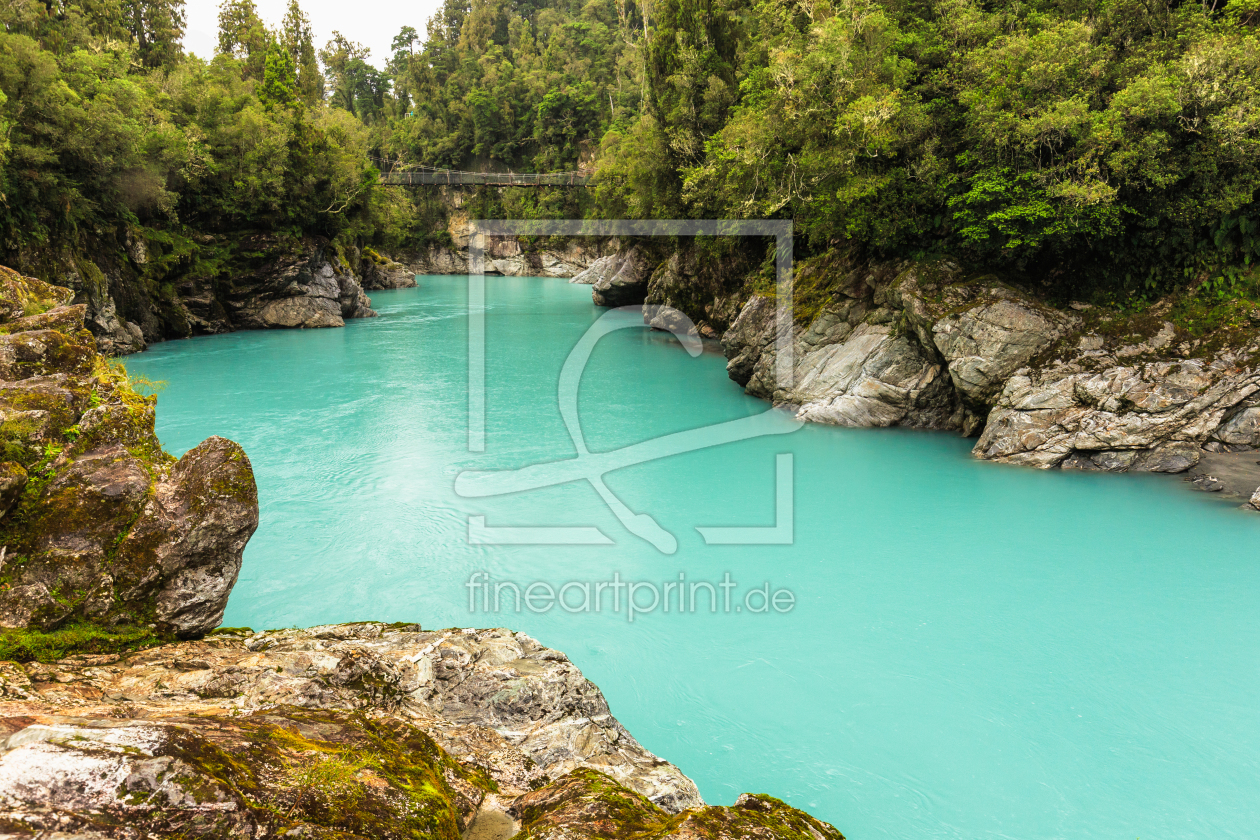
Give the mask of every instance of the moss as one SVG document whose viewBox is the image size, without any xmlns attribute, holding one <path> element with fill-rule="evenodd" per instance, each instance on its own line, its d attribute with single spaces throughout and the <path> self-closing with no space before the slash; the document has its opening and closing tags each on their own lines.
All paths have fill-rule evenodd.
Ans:
<svg viewBox="0 0 1260 840">
<path fill-rule="evenodd" d="M 462 814 L 476 805 L 467 799 L 458 807 L 459 795 L 446 780 L 459 777 L 484 792 L 491 789 L 449 756 L 422 731 L 399 720 L 378 721 L 367 714 L 279 708 L 241 718 L 212 718 L 209 722 L 222 733 L 223 743 L 213 744 L 190 733 L 176 738 L 163 750 L 195 769 L 201 778 L 191 792 L 210 799 L 227 791 L 275 834 L 306 825 L 327 830 L 331 835 L 391 840 L 395 839 L 458 840 L 462 831 Z M 194 780 L 180 781 L 187 788 Z"/>
<path fill-rule="evenodd" d="M 141 627 L 123 627 L 105 628 L 92 624 L 82 623 L 66 626 L 49 632 L 22 628 L 0 630 L 0 661 L 36 662 L 49 663 L 77 654 L 105 654 L 129 652 L 165 643 L 171 640 L 150 629 Z"/>
<path fill-rule="evenodd" d="M 745 795 L 734 807 L 708 807 L 670 815 L 644 797 L 593 769 L 579 768 L 549 786 L 526 795 L 514 806 L 523 826 L 517 840 L 538 840 L 560 836 L 580 840 L 661 840 L 671 837 L 685 837 L 704 840 L 843 840 L 842 835 L 832 827 L 771 797 L 763 795 Z"/>
<path fill-rule="evenodd" d="M 69 303 L 75 294 L 72 290 L 51 284 L 35 278 L 26 276 L 6 267 L 0 266 L 0 316 L 7 320 L 25 316 L 37 315 L 55 307 Z"/>
<path fill-rule="evenodd" d="M 0 422 L 0 456 L 6 461 L 13 461 L 28 467 L 39 459 L 40 451 L 33 443 L 44 425 L 36 419 L 28 416 L 6 419 Z"/>
</svg>

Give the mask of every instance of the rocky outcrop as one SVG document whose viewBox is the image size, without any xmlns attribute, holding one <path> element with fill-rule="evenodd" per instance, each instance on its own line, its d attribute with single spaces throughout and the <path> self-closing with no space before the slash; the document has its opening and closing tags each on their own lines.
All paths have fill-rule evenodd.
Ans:
<svg viewBox="0 0 1260 840">
<path fill-rule="evenodd" d="M 599 259 L 604 249 L 601 243 L 578 237 L 571 238 L 558 245 L 552 244 L 540 246 L 533 250 L 527 250 L 516 238 L 502 237 L 490 237 L 485 241 L 484 272 L 491 275 L 572 278 L 583 273 Z M 466 244 L 462 247 L 431 245 L 421 250 L 398 253 L 398 259 L 415 275 L 454 275 L 467 274 L 469 270 L 469 253 Z"/>
<path fill-rule="evenodd" d="M 361 256 L 359 273 L 361 286 L 365 290 L 383 290 L 416 287 L 415 273 L 405 265 L 380 254 L 372 249 L 364 248 Z"/>
<path fill-rule="evenodd" d="M 753 293 L 723 338 L 730 377 L 753 395 L 795 407 L 798 419 L 850 426 L 899 425 L 956 430 L 979 437 L 973 452 L 978 458 L 1045 468 L 1179 473 L 1194 469 L 1207 452 L 1250 451 L 1260 447 L 1260 338 L 1253 329 L 1236 329 L 1209 345 L 1153 314 L 1137 317 L 1103 313 L 1083 305 L 1060 311 L 990 276 L 969 277 L 949 261 L 859 267 L 834 258 L 803 266 L 797 282 L 811 295 L 816 314 L 793 325 L 794 370 L 790 385 L 775 382 L 775 308 L 773 299 Z"/>
<path fill-rule="evenodd" d="M 641 304 L 645 302 L 651 268 L 648 258 L 642 247 L 634 246 L 629 250 L 616 256 L 614 262 L 605 265 L 603 271 L 592 283 L 592 300 L 598 306 L 616 307 Z"/>
<path fill-rule="evenodd" d="M 162 450 L 154 432 L 154 398 L 136 394 L 122 369 L 109 366 L 97 353 L 92 334 L 83 328 L 84 305 L 66 306 L 73 292 L 0 268 L 0 300 L 26 316 L 0 324 L 0 386 L 0 612 L 0 626 L 51 629 L 76 620 L 101 626 L 152 625 L 157 632 L 191 637 L 216 627 L 240 566 L 243 547 L 258 523 L 257 495 L 250 463 L 238 445 L 220 438 L 210 438 L 177 461 Z"/>
<path fill-rule="evenodd" d="M 291 836 L 481 838 L 550 837 L 727 838 L 731 840 L 841 840 L 834 828 L 767 796 L 744 796 L 731 808 L 705 807 L 689 778 L 642 747 L 612 716 L 602 695 L 564 656 L 523 634 L 502 630 L 422 630 L 419 626 L 368 623 L 262 633 L 232 631 L 129 655 L 81 656 L 46 664 L 0 664 L 0 721 L 6 722 L 0 749 L 0 820 L 19 837 L 55 830 L 79 837 L 184 837 L 194 825 L 199 836 Z"/>
<path fill-rule="evenodd" d="M 1041 370 L 1026 369 L 1009 378 L 976 446 L 975 453 L 985 459 L 1043 467 L 1059 466 L 1071 459 L 1070 466 L 1118 471 L 1147 468 L 1167 470 L 1168 464 L 1163 453 L 1205 444 L 1229 411 L 1260 388 L 1260 371 L 1240 365 L 1231 353 L 1210 362 L 1196 359 L 1151 362 L 1137 365 L 1101 365 L 1086 367 L 1078 361 L 1050 365 Z"/>
<path fill-rule="evenodd" d="M 230 327 L 236 329 L 340 327 L 349 319 L 376 316 L 367 297 L 348 263 L 330 249 L 327 242 L 310 238 L 286 244 L 269 237 L 256 237 L 239 243 L 241 251 L 260 254 L 259 258 L 246 270 L 230 276 L 220 295 Z"/>
<path fill-rule="evenodd" d="M 857 299 L 822 311 L 809 327 L 794 326 L 794 368 L 790 387 L 781 389 L 775 379 L 775 339 L 777 332 L 774 301 L 755 295 L 723 338 L 731 378 L 744 383 L 749 394 L 796 406 L 798 419 L 844 426 L 882 426 L 901 425 L 924 428 L 948 428 L 956 422 L 957 402 L 952 398 L 941 363 L 908 337 L 882 321 L 883 312 L 870 313 L 868 303 Z"/>
</svg>

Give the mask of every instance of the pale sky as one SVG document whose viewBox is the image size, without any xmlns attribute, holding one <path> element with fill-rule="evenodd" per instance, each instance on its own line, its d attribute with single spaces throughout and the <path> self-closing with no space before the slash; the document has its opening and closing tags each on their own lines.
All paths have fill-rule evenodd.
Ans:
<svg viewBox="0 0 1260 840">
<path fill-rule="evenodd" d="M 312 22 L 317 50 L 323 47 L 333 30 L 338 30 L 351 40 L 360 42 L 371 49 L 370 62 L 381 68 L 390 56 L 390 43 L 403 25 L 411 25 L 423 37 L 428 19 L 439 7 L 441 0 L 419 0 L 405 3 L 394 0 L 355 0 L 348 2 L 333 0 L 300 0 L 301 5 Z M 217 27 L 219 0 L 186 0 L 186 32 L 183 43 L 186 50 L 206 59 L 213 58 L 217 41 Z M 269 27 L 279 26 L 288 4 L 288 0 L 255 0 L 260 16 Z"/>
</svg>

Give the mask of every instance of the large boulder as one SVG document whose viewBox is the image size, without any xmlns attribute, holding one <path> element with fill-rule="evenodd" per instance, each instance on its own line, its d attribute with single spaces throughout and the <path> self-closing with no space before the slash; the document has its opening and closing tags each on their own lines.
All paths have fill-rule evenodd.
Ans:
<svg viewBox="0 0 1260 840">
<path fill-rule="evenodd" d="M 641 304 L 645 301 L 650 273 L 650 265 L 647 255 L 641 247 L 637 246 L 615 257 L 615 262 L 609 264 L 592 285 L 592 301 L 599 306 L 615 307 Z"/>
<path fill-rule="evenodd" d="M 369 300 L 347 261 L 324 240 L 309 238 L 290 241 L 271 236 L 247 237 L 237 244 L 241 270 L 229 278 L 222 297 L 231 326 L 238 329 L 341 327 L 346 319 L 375 316 Z"/>
<path fill-rule="evenodd" d="M 948 425 L 954 413 L 952 396 L 939 363 L 911 338 L 895 332 L 887 325 L 864 323 L 845 333 L 845 339 L 803 353 L 797 360 L 795 382 L 788 400 L 800 405 L 796 417 L 801 420 L 856 427 L 883 427 L 895 425 L 936 428 Z"/>
<path fill-rule="evenodd" d="M 1212 439 L 1231 446 L 1254 448 L 1260 447 L 1260 407 L 1253 406 L 1240 408 L 1230 413 L 1212 435 Z"/>
<path fill-rule="evenodd" d="M 1070 319 L 1001 286 L 993 286 L 986 290 L 988 299 L 958 313 L 952 313 L 936 321 L 932 327 L 934 344 L 948 363 L 949 375 L 962 399 L 974 409 L 982 409 L 992 405 L 1010 375 L 1047 348 L 1071 327 Z"/>
<path fill-rule="evenodd" d="M 158 627 L 183 637 L 198 636 L 218 626 L 241 567 L 243 549 L 258 525 L 258 495 L 250 463 L 240 445 L 215 435 L 186 453 L 154 486 L 139 517 L 119 546 L 111 568 L 118 599 L 140 613 L 150 604 Z"/>
<path fill-rule="evenodd" d="M 790 384 L 776 381 L 777 312 L 774 300 L 754 294 L 721 340 L 728 360 L 728 376 L 743 385 L 749 394 L 796 406 L 798 419 L 835 425 L 860 427 L 901 425 L 922 428 L 957 428 L 959 405 L 941 361 L 911 335 L 895 328 L 889 309 L 874 307 L 872 299 L 838 295 L 835 303 L 824 308 L 807 327 L 793 325 L 793 370 Z"/>
</svg>

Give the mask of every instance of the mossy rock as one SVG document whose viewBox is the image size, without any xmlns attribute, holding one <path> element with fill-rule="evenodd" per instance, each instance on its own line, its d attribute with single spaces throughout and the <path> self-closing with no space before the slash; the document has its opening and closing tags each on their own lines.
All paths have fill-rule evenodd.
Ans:
<svg viewBox="0 0 1260 840">
<path fill-rule="evenodd" d="M 71 336 L 55 330 L 38 330 L 8 335 L 0 335 L 0 379 L 11 381 L 42 375 L 60 373 L 75 375 L 88 375 L 93 371 L 97 357 L 95 342 L 90 333 L 81 331 Z"/>
<path fill-rule="evenodd" d="M 0 265 L 0 320 L 8 321 L 45 312 L 58 306 L 69 304 L 74 296 L 73 290 L 58 286 L 30 277 L 24 276 L 18 272 Z"/>
<path fill-rule="evenodd" d="M 718 840 L 844 840 L 843 836 L 833 827 L 772 797 L 756 794 L 744 794 L 733 807 L 707 807 L 670 815 L 641 795 L 624 787 L 609 777 L 590 768 L 578 768 L 551 785 L 521 797 L 512 807 L 511 812 L 522 824 L 516 840 L 620 840 L 626 838 L 653 840 L 677 837 Z"/>
<path fill-rule="evenodd" d="M 28 481 L 28 473 L 21 464 L 11 461 L 0 462 L 0 517 L 4 516 L 17 504 Z"/>
<path fill-rule="evenodd" d="M 20 318 L 0 325 L 0 333 L 7 334 L 52 329 L 71 336 L 84 328 L 87 307 L 84 303 L 71 306 L 58 306 L 46 312 Z"/>
<path fill-rule="evenodd" d="M 140 740 L 128 741 L 127 727 L 111 729 L 68 719 L 72 733 L 54 735 L 61 766 L 69 780 L 86 776 L 106 765 L 122 780 L 115 789 L 101 792 L 89 808 L 74 799 L 73 782 L 55 814 L 32 811 L 15 816 L 8 830 L 28 835 L 52 828 L 71 833 L 92 829 L 108 836 L 140 836 L 152 838 L 298 837 L 354 840 L 458 840 L 488 788 L 419 729 L 398 719 L 377 720 L 366 714 L 281 707 L 243 717 L 199 716 L 136 725 Z M 110 748 L 120 741 L 137 747 Z"/>
</svg>

